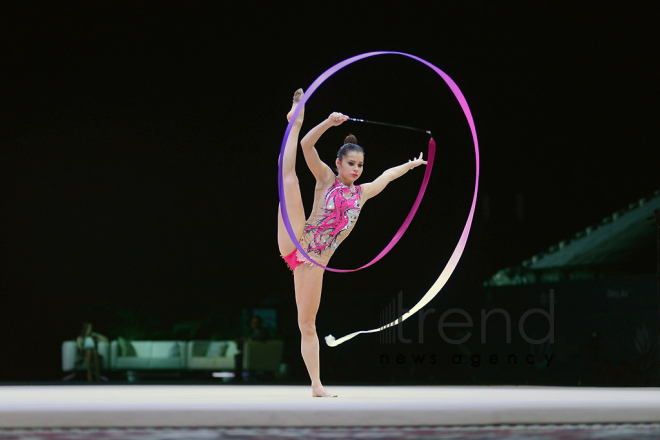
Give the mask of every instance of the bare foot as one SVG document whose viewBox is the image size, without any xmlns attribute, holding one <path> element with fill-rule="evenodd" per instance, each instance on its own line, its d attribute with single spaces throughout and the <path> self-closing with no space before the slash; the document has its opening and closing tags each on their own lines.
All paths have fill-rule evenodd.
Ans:
<svg viewBox="0 0 660 440">
<path fill-rule="evenodd" d="M 313 388 L 313 391 L 312 396 L 315 397 L 338 397 L 337 395 L 330 392 L 326 390 L 322 387 L 317 387 L 319 388 Z"/>
<path fill-rule="evenodd" d="M 297 90 L 294 94 L 292 107 L 290 111 L 287 115 L 287 121 L 291 121 L 290 120 L 300 100 L 304 93 L 303 92 L 302 88 L 301 88 Z M 298 121 L 302 122 L 304 115 L 304 109 L 302 109 L 299 114 L 297 118 Z"/>
</svg>

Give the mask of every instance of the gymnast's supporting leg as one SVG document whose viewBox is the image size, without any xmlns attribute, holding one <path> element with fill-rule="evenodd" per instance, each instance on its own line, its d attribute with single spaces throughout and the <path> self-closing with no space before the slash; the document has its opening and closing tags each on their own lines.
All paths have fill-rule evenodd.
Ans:
<svg viewBox="0 0 660 440">
<path fill-rule="evenodd" d="M 306 264 L 302 264 L 295 269 L 294 277 L 298 313 L 298 323 L 301 334 L 301 352 L 311 380 L 313 397 L 337 397 L 325 390 L 320 380 L 319 340 L 316 332 L 315 321 L 320 302 L 324 269 L 316 266 L 312 267 Z"/>
</svg>

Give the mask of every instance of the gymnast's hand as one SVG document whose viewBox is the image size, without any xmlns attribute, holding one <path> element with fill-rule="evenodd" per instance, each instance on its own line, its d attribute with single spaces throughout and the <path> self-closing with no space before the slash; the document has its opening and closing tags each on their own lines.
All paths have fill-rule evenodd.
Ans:
<svg viewBox="0 0 660 440">
<path fill-rule="evenodd" d="M 334 112 L 328 117 L 328 121 L 331 125 L 332 126 L 336 126 L 340 125 L 347 120 L 348 120 L 349 117 L 338 112 Z"/>
<path fill-rule="evenodd" d="M 410 169 L 411 169 L 423 164 L 426 165 L 427 163 L 427 161 L 422 160 L 423 154 L 421 151 L 419 157 L 412 160 L 409 160 L 408 163 L 409 164 L 411 165 Z"/>
</svg>

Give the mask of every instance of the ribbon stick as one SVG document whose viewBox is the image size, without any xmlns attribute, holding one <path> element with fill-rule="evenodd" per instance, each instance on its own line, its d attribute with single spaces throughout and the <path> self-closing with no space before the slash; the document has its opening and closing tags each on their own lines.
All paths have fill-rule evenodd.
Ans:
<svg viewBox="0 0 660 440">
<path fill-rule="evenodd" d="M 428 134 L 432 136 L 432 134 L 430 130 L 425 130 L 417 128 L 406 126 L 393 124 L 367 120 L 354 118 L 349 118 L 349 120 L 357 122 L 367 123 L 379 125 L 392 127 L 406 129 L 415 131 L 419 132 L 423 132 Z"/>
</svg>

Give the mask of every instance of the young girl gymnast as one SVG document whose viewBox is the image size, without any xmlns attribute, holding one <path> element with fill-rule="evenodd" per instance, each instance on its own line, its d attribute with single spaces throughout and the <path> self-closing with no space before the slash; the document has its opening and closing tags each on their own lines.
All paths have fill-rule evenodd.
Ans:
<svg viewBox="0 0 660 440">
<path fill-rule="evenodd" d="M 351 232 L 366 201 L 380 193 L 390 182 L 400 177 L 411 169 L 426 163 L 421 156 L 401 165 L 387 170 L 371 183 L 355 185 L 363 170 L 364 152 L 353 135 L 349 135 L 338 152 L 335 162 L 337 175 L 321 160 L 315 147 L 316 143 L 325 131 L 348 120 L 348 116 L 335 112 L 307 133 L 300 142 L 306 162 L 316 180 L 315 195 L 311 214 L 306 221 L 299 184 L 295 169 L 298 139 L 304 116 L 304 109 L 301 109 L 290 131 L 282 160 L 282 176 L 285 200 L 290 222 L 295 235 L 309 256 L 322 265 L 327 267 L 330 258 L 338 246 Z M 278 242 L 280 254 L 293 272 L 296 303 L 298 312 L 298 324 L 301 334 L 301 353 L 310 377 L 313 397 L 338 397 L 325 389 L 320 380 L 319 341 L 316 331 L 315 321 L 320 302 L 324 269 L 315 265 L 299 252 L 289 236 L 283 221 L 281 210 L 278 205 Z M 300 89 L 295 92 L 291 111 L 286 115 L 289 121 L 304 92 Z"/>
</svg>

